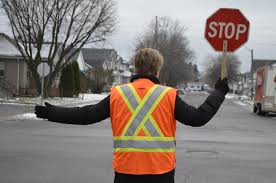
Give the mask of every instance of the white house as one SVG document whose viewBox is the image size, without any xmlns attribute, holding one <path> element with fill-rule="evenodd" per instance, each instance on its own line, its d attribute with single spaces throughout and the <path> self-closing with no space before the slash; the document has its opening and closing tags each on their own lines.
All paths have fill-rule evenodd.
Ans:
<svg viewBox="0 0 276 183">
<path fill-rule="evenodd" d="M 36 86 L 34 80 L 30 71 L 28 68 L 27 64 L 24 60 L 14 40 L 10 37 L 5 34 L 0 33 L 0 93 L 6 93 L 10 95 L 36 95 Z M 88 67 L 85 63 L 81 51 L 75 54 L 71 59 L 72 62 L 74 60 L 78 62 L 81 71 L 85 72 Z M 53 83 L 52 87 L 49 92 L 51 96 L 59 96 L 59 89 L 58 89 L 60 78 L 60 74 L 58 74 L 55 79 Z M 42 60 L 47 62 L 50 49 L 50 44 L 45 43 L 42 47 L 41 52 Z M 58 53 L 54 59 L 54 66 L 59 59 L 59 55 Z M 32 49 L 33 55 L 36 55 L 37 48 L 33 47 Z M 67 61 L 66 56 L 63 62 Z"/>
<path fill-rule="evenodd" d="M 112 70 L 114 79 L 113 85 L 122 84 L 122 83 L 126 83 L 130 80 L 131 76 L 130 67 L 130 63 L 122 59 L 117 53 L 114 49 L 107 49 L 87 48 L 81 48 L 82 52 L 85 63 L 89 65 L 90 67 L 91 68 L 102 67 L 107 70 Z"/>
</svg>

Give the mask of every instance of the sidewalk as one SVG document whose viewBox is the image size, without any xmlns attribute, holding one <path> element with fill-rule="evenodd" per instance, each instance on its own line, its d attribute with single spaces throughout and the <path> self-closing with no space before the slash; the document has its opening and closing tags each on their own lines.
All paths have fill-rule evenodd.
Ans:
<svg viewBox="0 0 276 183">
<path fill-rule="evenodd" d="M 33 119 L 37 120 L 41 120 L 43 119 L 38 119 L 34 113 L 34 106 L 37 105 L 41 105 L 41 98 L 39 97 L 19 97 L 19 98 L 7 100 L 4 100 L 0 98 L 0 122 L 5 122 L 12 120 L 29 120 Z M 80 96 L 75 98 L 49 98 L 43 101 L 55 105 L 69 107 L 81 107 L 81 106 L 94 104 L 107 97 L 107 94 L 80 94 Z"/>
<path fill-rule="evenodd" d="M 80 105 L 98 102 L 99 101 L 103 99 L 108 95 L 106 94 L 80 94 L 79 97 L 72 98 L 68 98 L 64 97 L 62 98 L 58 97 L 50 98 L 43 100 L 43 103 L 46 102 L 50 103 L 54 105 L 65 106 L 70 105 L 70 106 Z M 11 99 L 6 99 L 0 98 L 0 104 L 8 104 L 13 105 L 11 104 L 20 105 L 28 105 L 32 106 L 37 105 L 41 105 L 41 97 L 17 97 L 19 98 Z"/>
<path fill-rule="evenodd" d="M 235 103 L 241 106 L 245 106 L 249 109 L 251 109 L 252 108 L 254 103 L 252 99 L 248 96 L 244 95 L 240 95 L 229 93 L 225 96 L 226 99 L 230 99 L 231 100 Z"/>
</svg>

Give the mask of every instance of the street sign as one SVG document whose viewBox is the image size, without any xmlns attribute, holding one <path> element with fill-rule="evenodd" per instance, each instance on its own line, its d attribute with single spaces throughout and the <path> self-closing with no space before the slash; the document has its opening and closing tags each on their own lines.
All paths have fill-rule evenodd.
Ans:
<svg viewBox="0 0 276 183">
<path fill-rule="evenodd" d="M 218 10 L 207 19 L 205 27 L 205 37 L 210 44 L 216 51 L 220 51 L 233 52 L 239 48 L 244 44 L 247 42 L 249 33 L 250 25 L 249 21 L 246 18 L 241 12 L 241 11 L 237 9 L 232 9 L 222 8 Z"/>
<path fill-rule="evenodd" d="M 43 105 L 44 91 L 44 77 L 48 75 L 50 71 L 50 68 L 47 62 L 43 62 L 39 64 L 37 68 L 37 71 L 39 75 L 40 75 L 42 79 L 41 86 L 41 105 Z"/>
<path fill-rule="evenodd" d="M 44 75 L 44 77 L 48 75 L 50 71 L 50 68 L 48 64 L 49 63 L 43 62 L 39 64 L 37 68 L 38 75 L 39 74 L 42 78 Z"/>
</svg>

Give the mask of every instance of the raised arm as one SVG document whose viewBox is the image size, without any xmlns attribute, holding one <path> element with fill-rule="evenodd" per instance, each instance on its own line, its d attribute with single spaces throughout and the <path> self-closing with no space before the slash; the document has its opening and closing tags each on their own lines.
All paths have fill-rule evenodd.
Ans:
<svg viewBox="0 0 276 183">
<path fill-rule="evenodd" d="M 215 91 L 210 94 L 202 105 L 198 108 L 191 106 L 186 103 L 178 96 L 177 96 L 175 104 L 175 112 L 174 110 L 175 119 L 184 124 L 187 125 L 195 127 L 199 127 L 205 125 L 216 113 L 223 102 L 225 98 L 225 96 L 229 91 L 229 89 L 227 79 L 223 79 L 225 80 L 218 80 L 215 86 Z"/>
<path fill-rule="evenodd" d="M 49 121 L 66 124 L 85 125 L 93 124 L 101 121 L 106 119 L 110 117 L 110 110 L 109 105 L 110 101 L 110 97 L 109 96 L 104 99 L 98 103 L 94 105 L 89 105 L 82 107 L 70 107 L 72 108 L 55 106 L 47 103 L 45 103 L 45 106 L 35 106 L 35 114 L 40 118 L 48 119 Z"/>
</svg>

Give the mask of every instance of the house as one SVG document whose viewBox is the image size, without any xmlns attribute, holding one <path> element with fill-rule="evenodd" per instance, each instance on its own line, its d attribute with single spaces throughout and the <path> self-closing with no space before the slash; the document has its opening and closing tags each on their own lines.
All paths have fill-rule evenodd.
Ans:
<svg viewBox="0 0 276 183">
<path fill-rule="evenodd" d="M 71 58 L 69 61 L 69 62 L 76 61 L 78 63 L 80 71 L 83 73 L 86 73 L 87 69 L 88 71 L 89 65 L 88 67 L 86 63 L 85 63 L 82 51 L 81 49 L 80 51 L 76 52 Z M 72 49 L 65 57 L 66 62 L 69 58 L 68 57 L 76 51 L 76 49 Z"/>
<path fill-rule="evenodd" d="M 17 45 L 13 39 L 5 34 L 0 33 L 0 96 L 4 97 L 6 95 L 29 95 L 33 96 L 37 95 L 36 85 L 31 73 L 18 48 Z M 81 50 L 79 51 L 69 60 L 73 61 L 74 60 L 78 62 L 81 71 L 84 72 L 88 69 L 84 61 Z M 60 72 L 56 77 L 51 88 L 48 92 L 49 92 L 49 96 L 59 96 L 59 90 Z M 46 42 L 42 47 L 41 52 L 42 61 L 47 62 L 51 44 Z M 53 60 L 54 64 L 59 60 L 59 50 L 58 53 Z M 33 47 L 32 49 L 33 55 L 36 55 L 37 48 Z M 70 54 L 69 52 L 63 61 L 63 62 L 67 61 L 68 57 Z M 71 53 L 74 51 L 72 49 Z"/>
<path fill-rule="evenodd" d="M 83 56 L 84 60 L 87 65 L 90 69 L 91 70 L 98 67 L 102 67 L 103 69 L 112 71 L 112 75 L 114 78 L 113 84 L 112 85 L 122 84 L 123 83 L 127 83 L 130 79 L 131 75 L 132 75 L 130 71 L 130 63 L 124 60 L 117 54 L 116 50 L 112 49 L 107 49 L 87 48 L 83 48 L 81 49 Z M 93 77 L 93 73 L 92 75 L 89 77 Z"/>
<path fill-rule="evenodd" d="M 258 59 L 254 59 L 252 63 L 253 81 L 253 85 L 252 82 L 252 77 L 251 72 L 249 72 L 243 73 L 238 76 L 238 80 L 236 84 L 236 93 L 244 95 L 248 95 L 251 96 L 252 94 L 252 86 L 253 88 L 253 92 L 254 94 L 256 79 L 256 73 L 255 73 L 258 68 L 268 65 L 271 65 L 276 63 L 276 60 Z"/>
<path fill-rule="evenodd" d="M 30 78 L 28 74 L 28 69 L 27 65 L 23 59 L 19 50 L 16 44 L 13 39 L 6 35 L 2 33 L 0 33 L 0 86 L 2 93 L 6 93 L 12 95 L 19 95 L 25 89 L 30 88 L 31 82 Z M 31 90 L 26 91 L 32 93 L 35 91 Z"/>
<path fill-rule="evenodd" d="M 235 84 L 235 93 L 245 95 L 251 95 L 252 83 L 251 73 L 249 72 L 245 72 L 247 73 L 242 73 L 238 75 L 237 80 L 237 82 Z"/>
<path fill-rule="evenodd" d="M 124 60 L 120 57 L 115 63 L 115 64 L 113 68 L 113 72 L 114 80 L 113 85 L 121 84 L 126 83 L 128 83 L 132 75 L 132 73 L 130 71 L 130 63 Z"/>
</svg>

